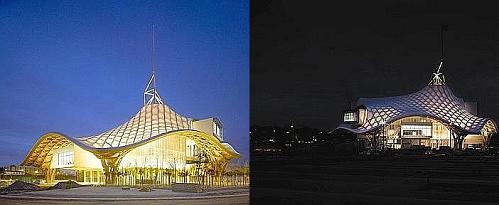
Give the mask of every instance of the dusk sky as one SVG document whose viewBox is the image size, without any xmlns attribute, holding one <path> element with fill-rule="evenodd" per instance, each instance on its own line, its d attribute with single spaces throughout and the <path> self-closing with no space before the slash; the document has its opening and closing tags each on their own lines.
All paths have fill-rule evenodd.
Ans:
<svg viewBox="0 0 499 205">
<path fill-rule="evenodd" d="M 467 1 L 421 1 L 399 0 L 377 1 L 326 1 L 313 3 L 300 1 L 277 0 L 270 2 L 266 1 L 252 2 L 251 29 L 251 123 L 257 125 L 287 125 L 292 124 L 332 130 L 338 126 L 342 119 L 342 112 L 350 107 L 351 103 L 362 97 L 383 97 L 407 94 L 418 91 L 428 84 L 440 61 L 440 28 L 442 24 L 449 25 L 445 35 L 445 51 L 446 61 L 442 69 L 448 85 L 456 96 L 468 101 L 477 102 L 479 116 L 499 120 L 499 57 L 499 16 L 491 1 L 481 1 L 472 5 Z"/>
<path fill-rule="evenodd" d="M 142 106 L 142 93 L 151 73 L 151 25 L 156 24 L 157 87 L 166 104 L 182 115 L 195 118 L 217 117 L 223 121 L 225 139 L 248 160 L 249 100 L 249 6 L 247 1 L 207 1 L 75 1 L 70 3 L 62 1 L 0 1 L 0 165 L 19 164 L 37 139 L 46 132 L 56 131 L 72 137 L 95 135 L 115 127 L 131 118 Z"/>
</svg>

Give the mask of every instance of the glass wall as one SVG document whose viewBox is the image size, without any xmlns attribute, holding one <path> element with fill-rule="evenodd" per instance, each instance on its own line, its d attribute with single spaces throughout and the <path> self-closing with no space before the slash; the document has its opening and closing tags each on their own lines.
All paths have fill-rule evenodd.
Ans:
<svg viewBox="0 0 499 205">
<path fill-rule="evenodd" d="M 344 115 L 344 121 L 347 122 L 352 122 L 356 121 L 355 117 L 355 113 L 353 112 L 345 112 Z"/>
<path fill-rule="evenodd" d="M 197 149 L 195 142 L 183 136 L 175 135 L 173 136 L 164 137 L 136 148 L 125 155 L 120 164 L 119 169 L 119 175 L 118 183 L 124 185 L 138 185 L 142 184 L 165 185 L 177 182 L 193 182 L 193 178 L 196 174 L 196 170 L 200 169 L 199 165 L 186 163 L 196 155 Z"/>
<path fill-rule="evenodd" d="M 177 168 L 182 169 L 185 167 L 186 157 L 186 143 L 188 139 L 183 136 L 170 136 L 168 137 L 164 137 L 136 148 L 131 151 L 127 154 L 123 158 L 120 165 L 121 168 L 144 167 L 165 168 Z M 190 141 L 194 144 L 190 139 Z"/>
<path fill-rule="evenodd" d="M 211 186 L 234 186 L 247 185 L 249 176 L 247 170 L 242 169 L 238 169 L 218 174 L 212 164 L 210 164 L 206 155 L 194 141 L 184 136 L 178 135 L 170 135 L 150 142 L 131 150 L 122 159 L 115 173 L 117 185 L 136 186 L 149 185 L 157 187 L 169 186 L 173 183 L 196 183 Z M 66 146 L 53 150 L 51 165 L 51 169 L 47 170 L 45 177 L 46 181 L 50 183 L 60 181 L 73 180 L 81 184 L 105 184 L 106 178 L 101 162 L 94 154 L 81 148 L 71 143 Z"/>
<path fill-rule="evenodd" d="M 74 152 L 72 151 L 65 151 L 67 152 L 63 152 L 57 153 L 56 159 L 57 158 L 56 166 L 61 167 L 66 167 L 73 166 L 74 164 Z"/>
<path fill-rule="evenodd" d="M 417 116 L 411 116 L 393 122 L 386 126 L 384 132 L 386 136 L 386 146 L 390 148 L 407 148 L 413 146 L 425 146 L 433 148 L 438 148 L 442 146 L 451 146 L 451 139 L 450 132 L 447 127 L 438 121 L 430 118 Z"/>
<path fill-rule="evenodd" d="M 412 137 L 410 136 L 419 137 L 432 137 L 432 128 L 431 124 L 418 125 L 418 124 L 413 125 L 409 124 L 406 125 L 402 124 L 401 127 L 402 136 L 407 137 Z"/>
<path fill-rule="evenodd" d="M 52 159 L 51 168 L 64 168 L 73 167 L 74 165 L 74 146 L 73 144 L 69 144 L 69 145 L 59 148 L 53 151 Z"/>
</svg>

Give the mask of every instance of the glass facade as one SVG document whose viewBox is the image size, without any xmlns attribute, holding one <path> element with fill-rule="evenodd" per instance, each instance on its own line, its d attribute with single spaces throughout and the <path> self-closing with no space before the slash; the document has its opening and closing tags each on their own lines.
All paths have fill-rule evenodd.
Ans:
<svg viewBox="0 0 499 205">
<path fill-rule="evenodd" d="M 450 146 L 452 142 L 450 132 L 447 127 L 438 121 L 430 118 L 417 116 L 412 116 L 397 120 L 385 126 L 386 146 L 390 148 L 407 148 L 415 145 L 420 146 L 425 146 L 433 148 L 438 148 L 442 146 Z"/>
<path fill-rule="evenodd" d="M 121 161 L 118 168 L 119 176 L 119 183 L 125 185 L 152 184 L 158 185 L 179 182 L 193 182 L 199 174 L 200 167 L 196 162 L 196 158 L 200 151 L 193 140 L 181 135 L 172 135 L 155 140 L 133 149 L 124 156 Z M 91 153 L 73 144 L 68 145 L 54 150 L 52 165 L 50 168 L 54 170 L 53 175 L 53 180 L 73 180 L 83 184 L 105 184 L 105 177 L 100 160 Z"/>
<path fill-rule="evenodd" d="M 430 125 L 401 125 L 401 130 L 403 138 L 404 137 L 412 137 L 410 136 L 419 137 L 431 137 L 432 135 L 432 126 Z"/>
<path fill-rule="evenodd" d="M 69 167 L 74 165 L 74 152 L 72 151 L 69 151 L 65 152 L 57 153 L 57 162 L 56 166 L 61 167 Z"/>
<path fill-rule="evenodd" d="M 170 136 L 159 139 L 134 149 L 124 156 L 120 164 L 119 169 L 120 173 L 122 173 L 118 180 L 119 184 L 129 185 L 146 184 L 168 184 L 176 182 L 193 182 L 193 176 L 196 176 L 196 166 L 191 162 L 197 152 L 196 143 L 184 136 L 177 135 L 179 136 Z"/>
<path fill-rule="evenodd" d="M 188 143 L 191 146 L 195 144 L 192 140 L 188 139 L 184 136 L 173 136 L 169 137 L 165 137 L 146 144 L 132 150 L 127 154 L 123 158 L 120 164 L 120 168 L 146 167 L 163 168 L 177 168 L 182 169 L 186 166 L 187 146 Z"/>
<path fill-rule="evenodd" d="M 70 167 L 74 166 L 75 156 L 73 147 L 74 147 L 71 143 L 67 145 L 53 151 L 51 167 L 54 168 L 63 168 Z"/>
<path fill-rule="evenodd" d="M 222 130 L 220 126 L 215 122 L 213 124 L 213 129 L 214 135 L 220 138 L 222 138 Z"/>
<path fill-rule="evenodd" d="M 355 113 L 353 112 L 345 112 L 344 115 L 344 121 L 347 122 L 352 122 L 356 121 L 355 117 Z"/>
</svg>

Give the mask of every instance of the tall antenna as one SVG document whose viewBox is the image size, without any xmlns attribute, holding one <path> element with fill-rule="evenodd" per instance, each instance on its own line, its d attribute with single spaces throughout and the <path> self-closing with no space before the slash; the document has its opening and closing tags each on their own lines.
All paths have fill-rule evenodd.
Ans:
<svg viewBox="0 0 499 205">
<path fill-rule="evenodd" d="M 441 37 L 441 62 L 445 61 L 444 60 L 444 31 L 447 30 L 447 25 L 441 25 L 441 33 L 440 31 Z"/>
<path fill-rule="evenodd" d="M 156 61 L 155 57 L 156 53 L 154 52 L 156 52 L 155 47 L 155 24 L 153 24 L 152 27 L 152 54 L 151 58 L 152 68 L 152 72 L 154 75 L 155 71 L 156 64 L 155 60 Z"/>
<path fill-rule="evenodd" d="M 156 56 L 155 39 L 155 24 L 153 24 L 152 27 L 152 75 L 154 76 L 153 80 L 153 84 L 155 91 L 156 89 L 155 71 L 156 69 Z"/>
<path fill-rule="evenodd" d="M 153 23 L 152 28 L 152 54 L 151 58 L 152 68 L 152 74 L 150 79 L 144 91 L 143 96 L 143 101 L 144 105 L 149 104 L 163 104 L 163 101 L 161 97 L 157 91 L 156 84 L 156 76 L 155 72 L 156 68 L 156 59 L 155 38 L 155 26 Z"/>
<path fill-rule="evenodd" d="M 446 31 L 448 27 L 447 25 L 441 25 L 441 36 L 440 34 L 441 40 L 441 54 L 440 63 L 435 73 L 433 73 L 433 77 L 429 84 L 430 85 L 445 85 L 445 78 L 443 74 L 440 71 L 444 61 L 444 31 Z"/>
</svg>

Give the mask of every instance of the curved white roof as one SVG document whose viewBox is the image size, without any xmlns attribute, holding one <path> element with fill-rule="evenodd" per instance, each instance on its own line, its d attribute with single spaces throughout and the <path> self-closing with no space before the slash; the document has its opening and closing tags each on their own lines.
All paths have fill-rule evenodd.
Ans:
<svg viewBox="0 0 499 205">
<path fill-rule="evenodd" d="M 374 98 L 360 98 L 357 102 L 357 106 L 365 106 L 368 112 L 367 117 L 362 125 L 355 127 L 347 124 L 343 124 L 338 127 L 344 129 L 357 133 L 363 133 L 378 129 L 383 123 L 389 123 L 402 118 L 410 116 L 424 116 L 435 119 L 452 128 L 454 131 L 464 133 L 480 133 L 484 127 L 496 130 L 495 124 L 492 119 L 478 117 L 465 110 L 464 101 L 454 95 L 450 89 L 444 85 L 430 85 L 417 92 L 406 95 L 392 97 Z"/>
<path fill-rule="evenodd" d="M 97 135 L 86 137 L 80 137 L 76 139 L 89 146 L 97 148 L 113 148 L 120 147 L 137 143 L 152 137 L 172 131 L 192 128 L 192 120 L 180 115 L 174 111 L 168 106 L 164 104 L 145 104 L 136 115 L 126 122 L 117 127 Z"/>
<path fill-rule="evenodd" d="M 229 159 L 239 157 L 239 153 L 229 144 L 210 134 L 194 129 L 192 125 L 193 120 L 177 113 L 167 105 L 165 104 L 154 86 L 155 75 L 153 74 L 144 92 L 144 105 L 135 116 L 117 127 L 99 134 L 91 136 L 73 138 L 57 132 L 50 132 L 43 135 L 39 138 L 22 163 L 23 165 L 42 166 L 48 167 L 52 158 L 52 150 L 62 147 L 68 144 L 73 143 L 84 149 L 93 153 L 100 158 L 107 158 L 118 157 L 123 153 L 159 138 L 171 135 L 179 135 L 187 137 L 193 140 L 203 149 L 209 153 L 214 157 L 223 157 Z"/>
</svg>

